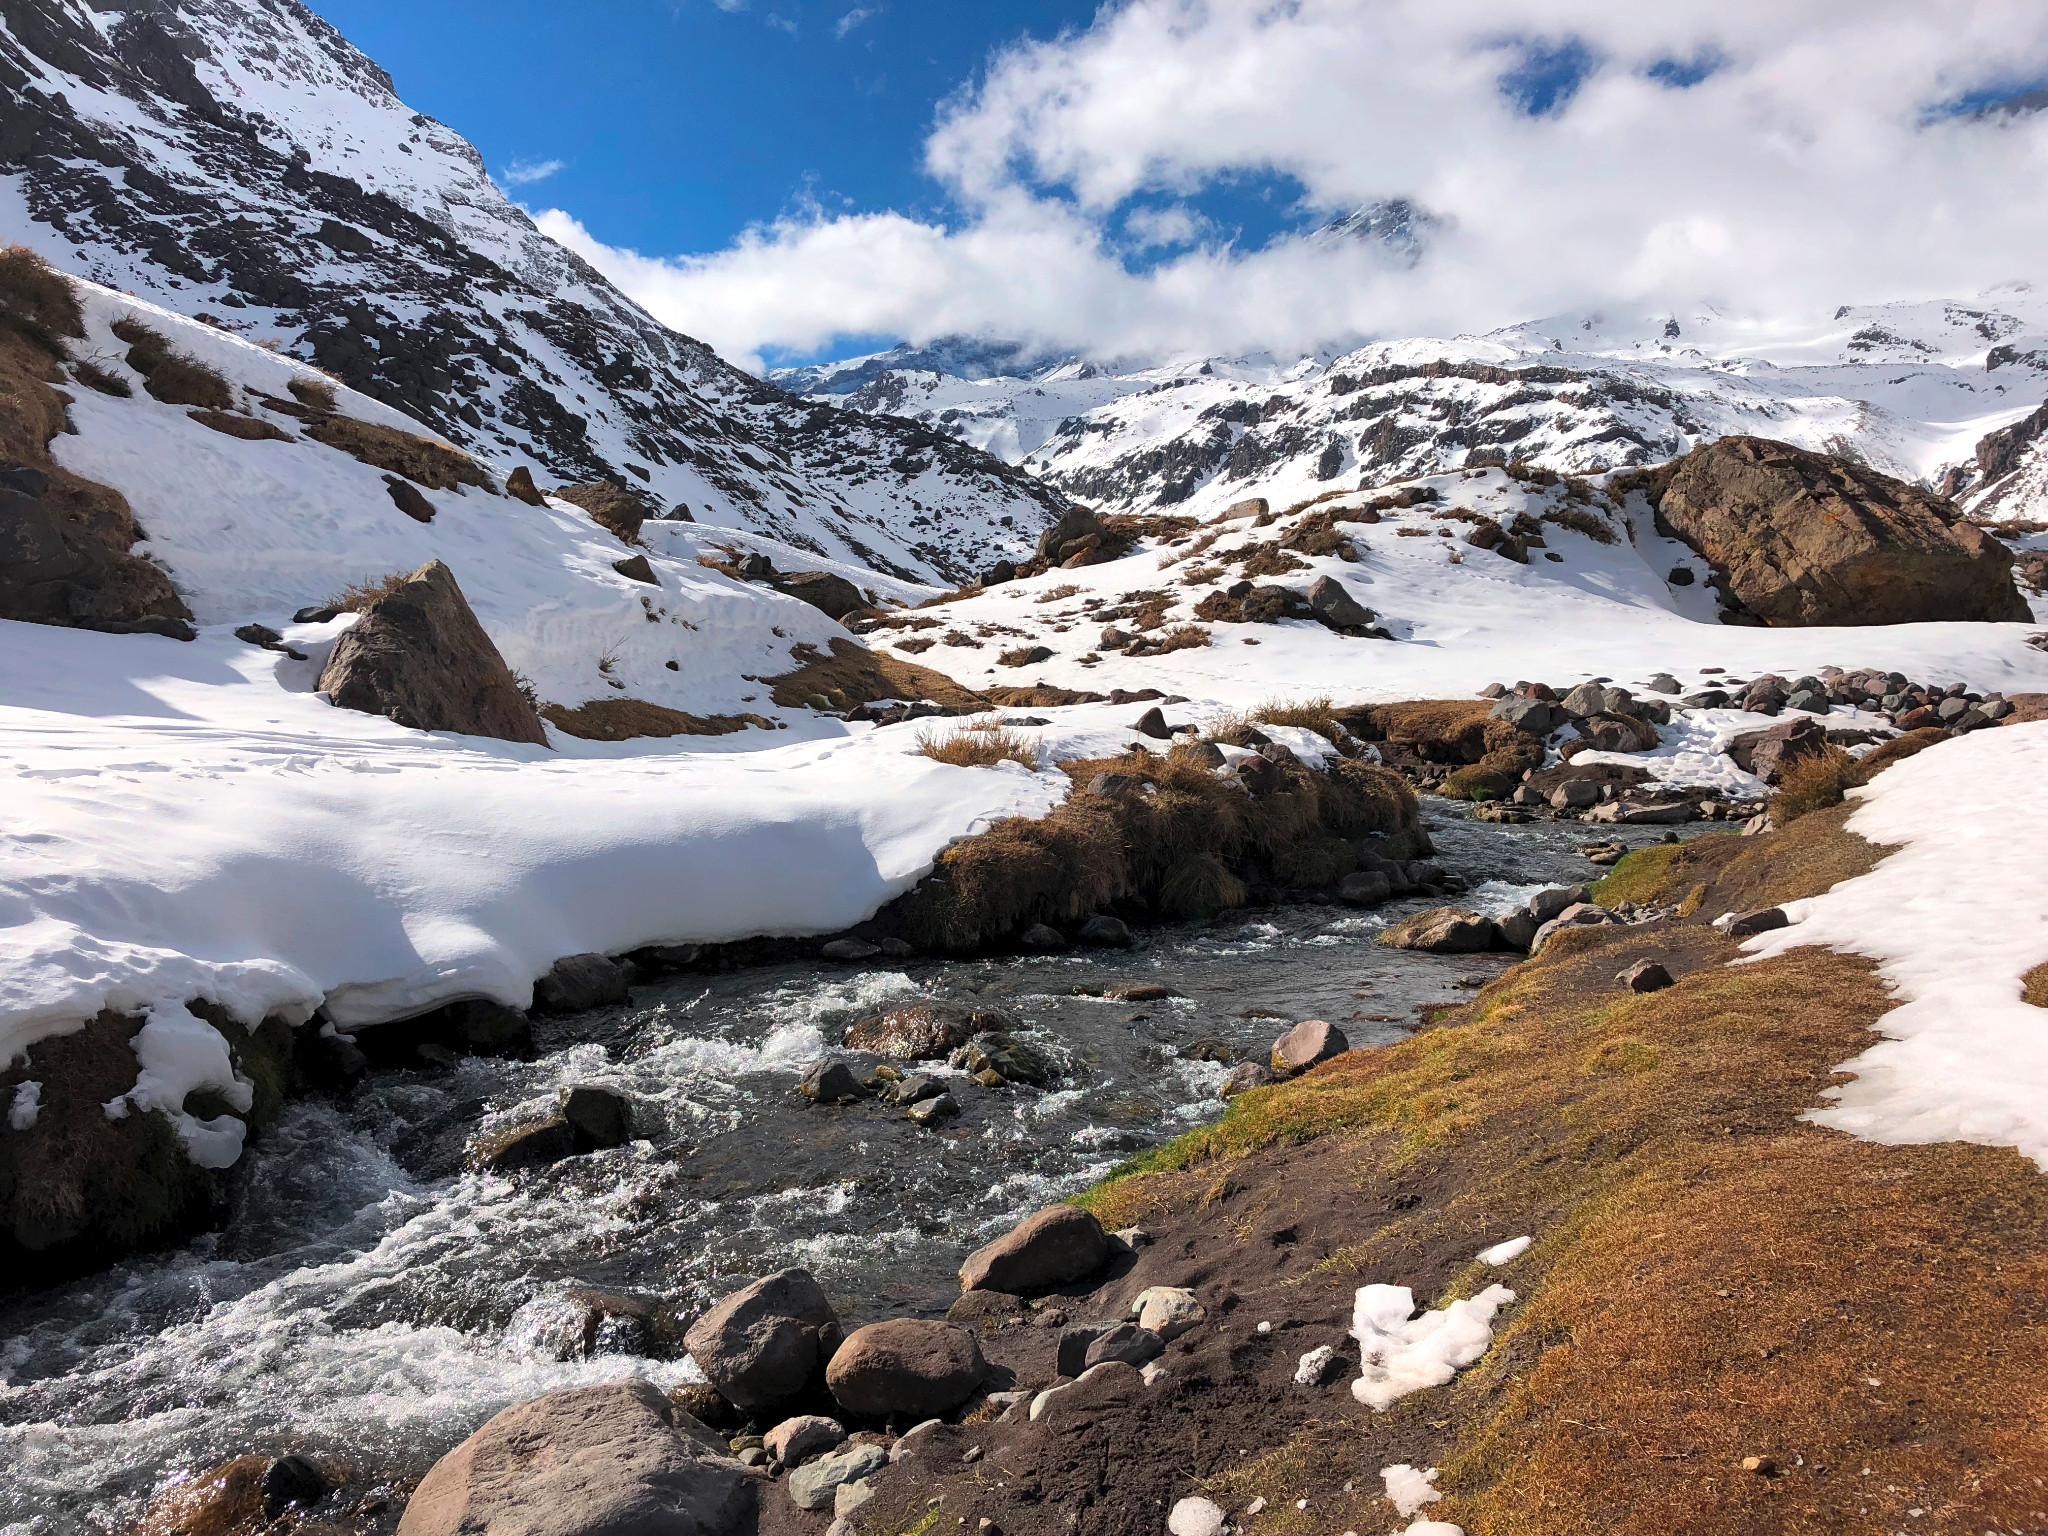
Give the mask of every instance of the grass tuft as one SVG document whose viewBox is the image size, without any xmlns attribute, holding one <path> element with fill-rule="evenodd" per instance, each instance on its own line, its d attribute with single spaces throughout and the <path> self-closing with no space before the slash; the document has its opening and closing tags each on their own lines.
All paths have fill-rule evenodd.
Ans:
<svg viewBox="0 0 2048 1536">
<path fill-rule="evenodd" d="M 922 755 L 933 760 L 960 767 L 988 767 L 1005 760 L 1017 762 L 1028 769 L 1036 770 L 1039 761 L 1036 743 L 1026 734 L 1006 728 L 997 721 L 977 721 L 968 723 L 949 733 L 936 732 L 929 727 L 919 732 L 917 750 Z"/>
<path fill-rule="evenodd" d="M 1840 747 L 1830 746 L 1818 754 L 1797 759 L 1783 770 L 1776 792 L 1768 803 L 1773 825 L 1782 829 L 1803 815 L 1842 804 L 1848 789 L 1863 782 L 1858 762 Z"/>
<path fill-rule="evenodd" d="M 83 337 L 84 330 L 82 313 L 73 284 L 30 248 L 16 244 L 0 248 L 0 319 L 40 349 L 56 357 L 64 356 L 62 337 Z"/>
</svg>

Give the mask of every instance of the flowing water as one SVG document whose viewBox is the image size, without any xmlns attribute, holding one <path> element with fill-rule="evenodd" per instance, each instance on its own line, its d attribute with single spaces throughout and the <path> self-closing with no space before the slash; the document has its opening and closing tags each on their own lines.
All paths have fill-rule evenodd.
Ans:
<svg viewBox="0 0 2048 1536">
<path fill-rule="evenodd" d="M 1361 1046 L 1399 1039 L 1420 1007 L 1461 997 L 1506 966 L 1506 957 L 1412 955 L 1373 942 L 1386 923 L 1429 903 L 1415 899 L 1370 912 L 1292 906 L 1141 933 L 1132 950 L 823 970 L 806 962 L 673 978 L 635 989 L 632 1005 L 547 1024 L 534 1062 L 469 1059 L 444 1072 L 379 1072 L 347 1102 L 300 1102 L 251 1150 L 224 1229 L 35 1297 L 0 1305 L 0 1534 L 121 1530 L 165 1483 L 241 1453 L 301 1450 L 349 1466 L 352 1500 L 417 1475 L 498 1408 L 543 1391 L 639 1374 L 665 1386 L 695 1378 L 687 1360 L 642 1358 L 634 1329 L 600 1331 L 589 1354 L 576 1287 L 602 1287 L 690 1310 L 769 1270 L 796 1263 L 814 1271 L 849 1322 L 944 1310 L 961 1257 L 1032 1209 L 1085 1186 L 1125 1159 L 1219 1113 L 1214 1042 L 1256 1059 L 1290 1022 L 1325 1017 Z M 934 1133 L 879 1105 L 807 1109 L 793 1091 L 797 1073 L 865 1012 L 922 996 L 998 1009 L 1061 1065 L 1051 1087 L 985 1089 L 962 1074 L 946 1074 L 963 1115 Z M 1466 902 L 1499 911 L 1541 886 L 1591 878 L 1572 824 L 1492 827 L 1430 802 L 1441 862 L 1474 883 Z M 514 1178 L 466 1172 L 462 1153 L 479 1132 L 547 1113 L 564 1084 L 599 1083 L 632 1097 L 636 1142 Z M 1076 989 L 1158 981 L 1180 995 L 1141 1005 L 1076 995 Z"/>
</svg>

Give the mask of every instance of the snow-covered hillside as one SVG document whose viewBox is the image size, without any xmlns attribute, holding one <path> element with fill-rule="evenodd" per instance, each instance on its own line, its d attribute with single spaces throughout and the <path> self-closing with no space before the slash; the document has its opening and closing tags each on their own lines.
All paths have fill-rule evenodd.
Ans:
<svg viewBox="0 0 2048 1536">
<path fill-rule="evenodd" d="M 295 0 L 160 0 L 107 12 L 60 0 L 20 10 L 0 40 L 0 238 L 27 243 L 58 265 L 297 355 L 477 452 L 522 454 L 562 482 L 612 478 L 708 521 L 742 525 L 812 552 L 917 579 L 961 575 L 989 552 L 1022 545 L 1059 505 L 1051 489 L 926 427 L 879 418 L 858 425 L 793 400 L 656 322 L 578 258 L 543 235 L 503 196 L 466 140 L 399 101 L 386 74 Z"/>
<path fill-rule="evenodd" d="M 1077 499 L 1106 510 L 1211 512 L 1249 493 L 1288 502 L 1320 491 L 1451 469 L 1496 455 L 1577 473 L 1660 462 L 1714 437 L 1741 432 L 1859 458 L 1888 473 L 1980 500 L 2000 518 L 2042 516 L 2038 443 L 2020 449 L 2027 489 L 1999 495 L 1977 458 L 1981 439 L 2031 414 L 2048 396 L 2048 299 L 2017 289 L 1966 302 L 1851 305 L 1807 323 L 1763 323 L 1701 306 L 1682 314 L 1578 314 L 1479 335 L 1380 342 L 1334 358 L 1310 357 L 1284 366 L 1265 359 L 1186 358 L 1119 372 L 1065 358 L 1023 377 L 959 375 L 921 366 L 866 369 L 850 393 L 819 388 L 813 398 L 852 409 L 906 414 L 1021 463 Z"/>
</svg>

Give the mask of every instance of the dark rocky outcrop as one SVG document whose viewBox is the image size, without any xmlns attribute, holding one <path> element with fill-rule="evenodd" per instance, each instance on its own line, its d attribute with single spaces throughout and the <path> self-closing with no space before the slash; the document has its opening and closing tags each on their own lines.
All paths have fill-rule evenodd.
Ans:
<svg viewBox="0 0 2048 1536">
<path fill-rule="evenodd" d="M 599 481 L 561 487 L 553 495 L 583 509 L 601 526 L 627 544 L 638 544 L 640 527 L 655 511 L 644 496 L 609 482 Z"/>
<path fill-rule="evenodd" d="M 648 1383 L 637 1381 L 552 1393 L 504 1410 L 435 1464 L 413 1494 L 398 1527 L 401 1536 L 486 1536 L 517 1531 L 524 1536 L 749 1536 L 757 1528 L 755 1487 L 717 1438 Z"/>
<path fill-rule="evenodd" d="M 385 716 L 401 726 L 428 731 L 446 731 L 545 745 L 545 732 L 532 704 L 524 697 L 499 652 L 474 615 L 448 567 L 436 559 L 418 569 L 393 590 L 373 602 L 356 625 L 337 642 L 318 683 L 336 706 Z"/>
<path fill-rule="evenodd" d="M 1713 566 L 1715 586 L 1741 615 L 1771 626 L 1894 624 L 1943 620 L 2026 621 L 2031 612 L 2013 584 L 2011 555 L 2003 545 L 1965 521 L 1953 504 L 1861 465 L 1753 437 L 1729 437 L 1695 450 L 1656 473 L 1658 527 L 1684 540 Z"/>
</svg>

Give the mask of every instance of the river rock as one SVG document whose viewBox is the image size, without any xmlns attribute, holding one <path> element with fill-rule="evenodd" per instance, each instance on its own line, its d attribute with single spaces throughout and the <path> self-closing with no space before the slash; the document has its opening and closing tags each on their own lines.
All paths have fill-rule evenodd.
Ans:
<svg viewBox="0 0 2048 1536">
<path fill-rule="evenodd" d="M 1267 1086 L 1278 1080 L 1269 1067 L 1262 1063 L 1248 1061 L 1236 1065 L 1218 1087 L 1218 1098 L 1227 1101 L 1250 1089 Z"/>
<path fill-rule="evenodd" d="M 571 1013 L 630 1001 L 628 973 L 625 967 L 601 954 L 585 953 L 560 958 L 534 985 L 533 1004 L 536 1011 L 552 1013 Z"/>
<path fill-rule="evenodd" d="M 569 1127 L 578 1153 L 623 1146 L 631 1139 L 631 1114 L 629 1101 L 612 1090 L 592 1085 L 575 1085 L 559 1091 L 560 1114 Z"/>
<path fill-rule="evenodd" d="M 907 1118 L 921 1127 L 930 1128 L 960 1115 L 961 1109 L 956 1099 L 948 1092 L 941 1092 L 936 1095 L 913 1103 L 907 1112 Z"/>
<path fill-rule="evenodd" d="M 309 1509 L 327 1496 L 331 1485 L 325 1472 L 307 1457 L 297 1454 L 287 1454 L 271 1462 L 265 1471 L 260 1486 L 265 1517 L 275 1520 L 294 1507 Z"/>
<path fill-rule="evenodd" d="M 769 1430 L 763 1439 L 764 1449 L 786 1467 L 795 1468 L 812 1457 L 835 1448 L 846 1439 L 846 1431 L 838 1421 L 821 1415 L 803 1415 L 784 1420 Z"/>
<path fill-rule="evenodd" d="M 1018 943 L 1024 948 L 1043 951 L 1058 951 L 1069 947 L 1066 938 L 1056 929 L 1044 923 L 1034 923 L 1026 928 L 1019 937 Z"/>
<path fill-rule="evenodd" d="M 800 1509 L 816 1511 L 835 1506 L 838 1490 L 843 1486 L 871 1476 L 888 1465 L 888 1453 L 877 1445 L 862 1445 L 811 1461 L 789 1473 L 787 1484 L 791 1500 Z"/>
<path fill-rule="evenodd" d="M 824 1058 L 808 1064 L 799 1080 L 798 1091 L 810 1103 L 823 1105 L 842 1104 L 856 1101 L 865 1094 L 861 1084 L 845 1061 L 829 1058 Z"/>
<path fill-rule="evenodd" d="M 1350 1050 L 1348 1039 L 1338 1027 L 1321 1020 L 1307 1020 L 1295 1026 L 1276 1040 L 1271 1049 L 1269 1063 L 1276 1076 L 1292 1076 Z"/>
<path fill-rule="evenodd" d="M 653 1386 L 638 1380 L 548 1394 L 504 1410 L 435 1464 L 413 1493 L 398 1527 L 400 1536 L 715 1536 L 750 1536 L 756 1525 L 754 1486 L 707 1429 L 679 1411 Z"/>
<path fill-rule="evenodd" d="M 1366 907 L 1379 905 L 1392 898 L 1393 888 L 1389 874 L 1383 870 L 1374 869 L 1356 872 L 1343 877 L 1338 886 L 1338 898 L 1347 905 Z"/>
<path fill-rule="evenodd" d="M 1583 885 L 1565 888 L 1549 888 L 1535 894 L 1527 904 L 1527 912 L 1539 925 L 1551 921 L 1570 907 L 1588 901 L 1588 889 Z"/>
<path fill-rule="evenodd" d="M 1516 910 L 1496 919 L 1496 932 L 1501 942 L 1511 949 L 1525 951 L 1529 949 L 1539 925 L 1535 918 L 1526 910 Z"/>
<path fill-rule="evenodd" d="M 684 1341 L 687 1352 L 719 1392 L 736 1406 L 751 1413 L 773 1407 L 802 1393 L 840 1344 L 840 1326 L 827 1298 L 808 1271 L 792 1267 L 768 1276 L 723 1299 L 689 1327 Z"/>
<path fill-rule="evenodd" d="M 1767 783 L 1777 784 L 1786 769 L 1802 759 L 1823 755 L 1828 744 L 1825 730 L 1820 721 L 1810 716 L 1801 716 L 1764 730 L 1749 742 L 1741 738 L 1731 746 L 1731 754 L 1740 765 L 1742 760 L 1733 747 L 1746 745 L 1748 761 L 1744 766 Z"/>
<path fill-rule="evenodd" d="M 1501 720 L 1528 734 L 1540 737 L 1557 728 L 1566 718 L 1564 712 L 1551 702 L 1518 694 L 1509 694 L 1499 699 L 1490 711 L 1490 718 Z"/>
<path fill-rule="evenodd" d="M 962 1291 L 993 1290 L 1018 1295 L 1042 1293 L 1088 1277 L 1103 1267 L 1110 1255 L 1109 1239 L 1092 1213 L 1075 1206 L 1062 1204 L 1044 1208 L 969 1256 L 959 1272 Z"/>
<path fill-rule="evenodd" d="M 546 738 L 540 719 L 466 601 L 448 567 L 436 559 L 419 568 L 394 589 L 374 601 L 334 645 L 317 684 L 334 706 L 387 717 L 400 726 L 425 731 L 446 731 L 545 746 Z"/>
<path fill-rule="evenodd" d="M 1143 1290 L 1133 1301 L 1132 1312 L 1140 1326 L 1156 1334 L 1164 1341 L 1170 1342 L 1206 1321 L 1206 1310 L 1190 1290 L 1180 1287 L 1154 1286 Z"/>
<path fill-rule="evenodd" d="M 1531 943 L 1531 954 L 1537 953 L 1555 932 L 1567 928 L 1615 924 L 1621 921 L 1615 914 L 1592 902 L 1581 902 L 1566 908 L 1559 915 L 1540 927 Z"/>
<path fill-rule="evenodd" d="M 1136 1323 L 1121 1322 L 1106 1329 L 1089 1342 L 1084 1357 L 1084 1368 L 1110 1361 L 1118 1361 L 1135 1367 L 1141 1366 L 1163 1354 L 1166 1343 L 1157 1333 Z"/>
<path fill-rule="evenodd" d="M 989 1073 L 1002 1082 L 1041 1086 L 1050 1081 L 1056 1072 L 1053 1062 L 1040 1050 L 1001 1031 L 986 1031 L 977 1035 L 949 1058 L 949 1065 L 980 1077 Z"/>
<path fill-rule="evenodd" d="M 1896 624 L 1935 621 L 2026 622 L 2031 611 L 2013 583 L 2011 552 L 1968 522 L 1953 504 L 1860 464 L 1753 437 L 1730 436 L 1696 449 L 1667 466 L 1668 479 L 1657 503 L 1657 524 L 1687 542 L 1715 568 L 1717 584 L 1754 618 L 1773 626 Z"/>
<path fill-rule="evenodd" d="M 1493 921 L 1462 907 L 1450 906 L 1418 912 L 1387 929 L 1381 936 L 1381 942 L 1397 948 L 1436 953 L 1476 953 L 1492 948 L 1495 937 Z"/>
<path fill-rule="evenodd" d="M 1001 1028 L 1001 1016 L 983 1011 L 971 1012 L 942 1004 L 919 1002 L 888 1009 L 855 1022 L 846 1032 L 843 1042 L 848 1049 L 890 1057 L 897 1060 L 940 1060 L 964 1045 L 979 1031 Z"/>
<path fill-rule="evenodd" d="M 827 1366 L 827 1384 L 836 1400 L 855 1415 L 877 1419 L 899 1416 L 915 1421 L 943 1415 L 958 1407 L 982 1384 L 987 1368 L 974 1334 L 966 1328 L 936 1320 L 899 1318 L 868 1325 L 849 1335 Z"/>
<path fill-rule="evenodd" d="M 1642 994 L 1658 991 L 1673 985 L 1673 979 L 1665 966 L 1655 960 L 1646 959 L 1638 961 L 1617 975 L 1617 980 L 1631 992 Z"/>
<path fill-rule="evenodd" d="M 880 947 L 860 939 L 850 937 L 833 940 L 822 945 L 819 952 L 822 958 L 838 963 L 862 963 L 873 959 L 881 954 Z"/>
<path fill-rule="evenodd" d="M 1133 939 L 1127 924 L 1114 917 L 1098 914 L 1087 919 L 1078 931 L 1076 937 L 1081 944 L 1096 947 L 1128 947 Z"/>
</svg>

